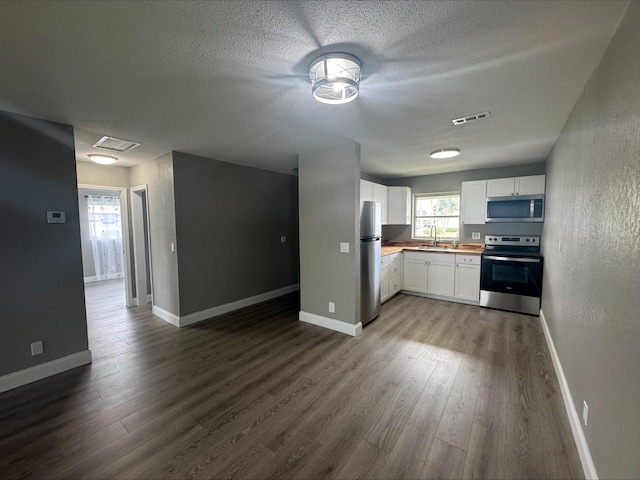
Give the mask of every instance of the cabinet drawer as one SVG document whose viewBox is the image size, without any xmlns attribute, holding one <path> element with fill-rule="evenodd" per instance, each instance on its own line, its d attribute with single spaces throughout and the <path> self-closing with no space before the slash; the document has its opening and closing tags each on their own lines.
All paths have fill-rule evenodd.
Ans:
<svg viewBox="0 0 640 480">
<path fill-rule="evenodd" d="M 479 265 L 481 264 L 481 259 L 480 255 L 456 255 L 455 257 L 456 264 L 460 264 Z"/>
<path fill-rule="evenodd" d="M 402 268 L 400 262 L 390 265 L 389 270 L 390 268 L 390 274 L 389 272 L 390 277 L 400 276 L 402 272 Z"/>
<path fill-rule="evenodd" d="M 403 253 L 399 252 L 386 256 L 389 258 L 389 262 L 392 267 L 392 269 L 394 265 L 400 265 L 402 260 L 402 254 Z"/>
<path fill-rule="evenodd" d="M 446 263 L 455 263 L 455 255 L 451 254 L 444 253 L 424 252 L 420 252 L 404 251 L 404 260 L 416 261 Z"/>
<path fill-rule="evenodd" d="M 389 281 L 389 291 L 390 295 L 393 295 L 398 292 L 402 289 L 402 284 L 401 277 L 399 276 L 397 277 L 391 278 Z"/>
</svg>

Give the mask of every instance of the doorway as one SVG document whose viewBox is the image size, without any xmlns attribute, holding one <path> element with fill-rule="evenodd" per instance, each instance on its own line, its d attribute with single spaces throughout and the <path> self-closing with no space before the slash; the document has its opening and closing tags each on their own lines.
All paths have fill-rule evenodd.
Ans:
<svg viewBox="0 0 640 480">
<path fill-rule="evenodd" d="M 153 290 L 152 284 L 150 248 L 150 240 L 148 222 L 148 206 L 147 185 L 143 185 L 131 188 L 131 227 L 133 251 L 133 268 L 134 278 L 133 287 L 135 291 L 134 304 L 140 306 L 152 303 Z"/>
<path fill-rule="evenodd" d="M 152 301 L 151 268 L 149 242 L 147 189 L 145 185 L 131 189 L 131 203 L 127 194 L 127 189 L 122 187 L 102 186 L 79 184 L 78 188 L 80 215 L 83 267 L 85 271 L 85 284 L 89 286 L 92 281 L 124 277 L 124 287 L 125 303 L 127 307 L 145 305 Z M 92 195 L 98 197 L 118 197 L 121 229 L 121 241 L 119 245 L 123 267 L 123 272 L 102 273 L 97 276 L 94 259 L 89 218 L 88 198 Z M 105 235 L 110 236 L 107 232 L 110 228 L 102 228 L 105 223 L 110 226 L 111 219 L 107 217 L 104 221 L 100 219 L 100 233 L 105 230 Z M 116 254 L 115 247 L 116 241 L 112 241 L 107 255 Z M 123 282 L 114 280 L 114 284 Z M 107 203 L 114 201 L 106 199 Z"/>
</svg>

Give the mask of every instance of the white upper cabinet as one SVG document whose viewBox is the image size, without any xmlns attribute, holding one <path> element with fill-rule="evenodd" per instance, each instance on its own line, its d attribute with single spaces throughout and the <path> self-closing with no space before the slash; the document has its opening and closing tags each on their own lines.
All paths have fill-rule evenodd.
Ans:
<svg viewBox="0 0 640 480">
<path fill-rule="evenodd" d="M 487 187 L 486 196 L 488 197 L 509 196 L 514 195 L 515 178 L 511 177 L 512 178 L 491 179 L 487 181 Z"/>
<path fill-rule="evenodd" d="M 360 179 L 360 198 L 361 204 L 365 201 L 373 201 L 373 183 L 365 180 Z"/>
<path fill-rule="evenodd" d="M 411 225 L 411 189 L 408 187 L 391 186 L 387 187 L 388 197 L 387 224 L 394 224 Z"/>
<path fill-rule="evenodd" d="M 372 200 L 381 204 L 381 223 L 384 225 L 388 223 L 387 218 L 387 210 L 388 198 L 387 187 L 376 183 L 372 183 L 373 187 L 373 196 Z"/>
<path fill-rule="evenodd" d="M 462 182 L 461 197 L 461 224 L 484 224 L 486 216 L 487 180 L 474 181 Z"/>
<path fill-rule="evenodd" d="M 537 176 L 515 177 L 515 195 L 536 195 L 545 193 L 545 175 L 535 175 Z"/>
<path fill-rule="evenodd" d="M 487 180 L 487 197 L 498 197 L 524 195 L 533 195 L 544 194 L 545 190 L 545 175 L 537 175 L 533 176 L 516 177 Z"/>
<path fill-rule="evenodd" d="M 383 225 L 388 223 L 387 221 L 387 217 L 388 195 L 386 186 L 361 179 L 360 182 L 360 204 L 365 201 L 374 201 L 381 204 L 381 222 Z"/>
</svg>

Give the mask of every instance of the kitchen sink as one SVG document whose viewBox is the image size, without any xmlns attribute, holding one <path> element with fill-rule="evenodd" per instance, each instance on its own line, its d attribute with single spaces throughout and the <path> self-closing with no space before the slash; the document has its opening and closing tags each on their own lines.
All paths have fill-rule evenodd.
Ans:
<svg viewBox="0 0 640 480">
<path fill-rule="evenodd" d="M 416 248 L 419 250 L 429 251 L 440 252 L 447 252 L 453 250 L 452 248 L 446 247 L 439 247 L 425 246 L 421 246 Z"/>
</svg>

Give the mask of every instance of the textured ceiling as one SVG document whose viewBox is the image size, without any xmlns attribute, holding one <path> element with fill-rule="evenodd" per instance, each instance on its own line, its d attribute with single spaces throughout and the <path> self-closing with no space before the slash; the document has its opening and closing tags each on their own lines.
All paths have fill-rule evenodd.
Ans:
<svg viewBox="0 0 640 480">
<path fill-rule="evenodd" d="M 203 2 L 79 2 L 0 2 L 0 109 L 74 125 L 76 129 L 77 156 L 82 161 L 103 134 L 143 143 L 138 149 L 119 155 L 123 166 L 149 160 L 172 150 L 288 173 L 297 165 L 297 153 L 352 139 L 362 144 L 362 170 L 385 179 L 545 160 L 582 88 L 601 57 L 629 2 L 533 1 L 466 2 L 462 1 L 283 1 L 235 0 Z M 361 92 L 355 102 L 340 106 L 321 104 L 312 99 L 307 67 L 317 54 L 343 50 L 360 58 L 363 65 Z M 430 160 L 429 152 L 444 147 L 459 147 L 463 154 L 452 160 Z M 453 127 L 451 119 L 488 110 L 490 119 Z"/>
</svg>

